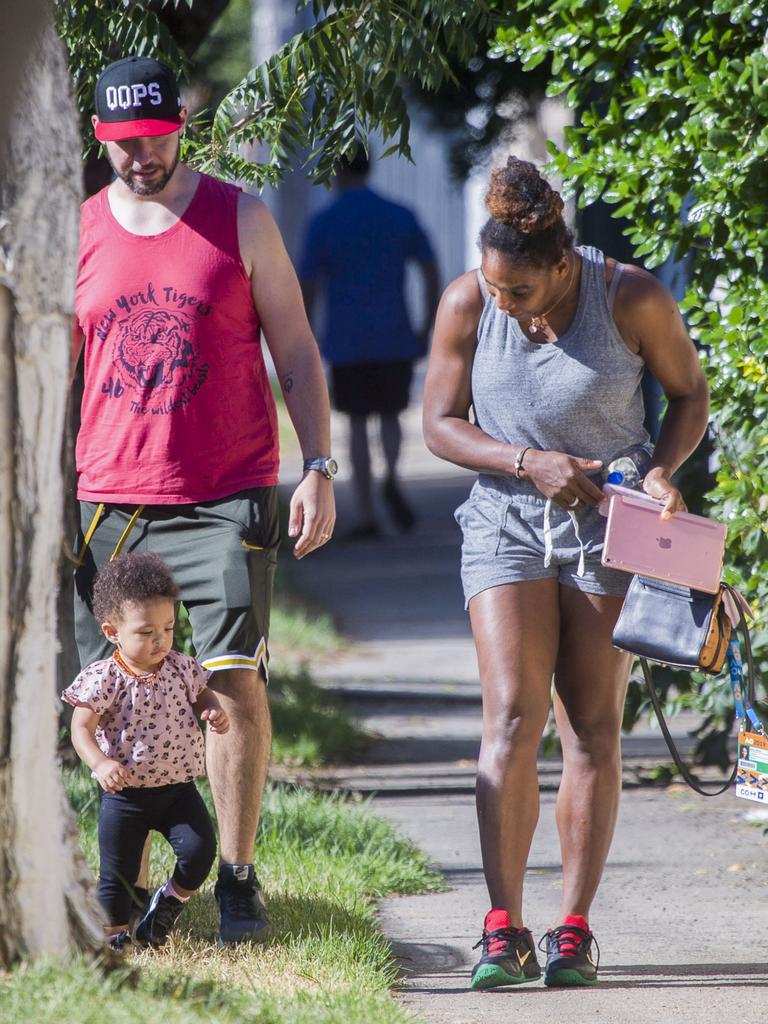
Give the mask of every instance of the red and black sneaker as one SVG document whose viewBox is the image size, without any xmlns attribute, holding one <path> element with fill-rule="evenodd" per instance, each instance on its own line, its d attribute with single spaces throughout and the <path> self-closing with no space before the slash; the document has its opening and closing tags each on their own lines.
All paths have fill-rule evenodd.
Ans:
<svg viewBox="0 0 768 1024">
<path fill-rule="evenodd" d="M 580 915 L 567 915 L 563 924 L 547 932 L 542 941 L 546 943 L 546 963 L 544 977 L 545 985 L 549 987 L 562 987 L 591 985 L 597 983 L 597 971 L 599 963 L 599 946 L 584 917 Z M 597 953 L 597 961 L 592 958 L 592 948 L 593 942 Z"/>
<path fill-rule="evenodd" d="M 472 972 L 470 984 L 471 989 L 484 989 L 533 981 L 541 977 L 541 970 L 537 959 L 533 938 L 528 929 L 511 927 L 508 911 L 494 908 L 486 915 L 482 938 L 473 948 L 482 947 L 482 955 Z"/>
</svg>

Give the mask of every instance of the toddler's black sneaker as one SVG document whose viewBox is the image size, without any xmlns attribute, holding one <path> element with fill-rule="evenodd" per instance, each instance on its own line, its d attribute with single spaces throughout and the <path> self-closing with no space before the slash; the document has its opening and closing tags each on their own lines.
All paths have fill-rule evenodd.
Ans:
<svg viewBox="0 0 768 1024">
<path fill-rule="evenodd" d="M 164 945 L 170 932 L 175 924 L 184 907 L 184 902 L 173 896 L 164 895 L 164 886 L 160 886 L 153 895 L 146 913 L 137 924 L 134 936 L 134 940 L 137 945 L 157 947 Z"/>
<path fill-rule="evenodd" d="M 262 942 L 269 938 L 271 933 L 271 925 L 258 881 L 253 865 L 243 865 L 221 864 L 214 890 L 214 895 L 220 911 L 220 937 L 222 943 L 234 943 L 246 941 Z"/>
<path fill-rule="evenodd" d="M 505 985 L 512 985 L 536 980 L 541 977 L 541 970 L 537 959 L 532 935 L 528 929 L 511 927 L 508 911 L 494 908 L 486 916 L 481 940 L 473 948 L 482 947 L 482 955 L 472 972 L 470 983 L 472 989 L 487 989 Z"/>
<path fill-rule="evenodd" d="M 547 932 L 542 941 L 546 943 L 546 963 L 544 977 L 545 985 L 549 987 L 563 987 L 593 985 L 597 983 L 597 971 L 599 963 L 599 946 L 584 917 L 580 915 L 568 915 L 563 924 Z M 593 960 L 592 951 L 593 943 L 597 953 L 597 960 Z"/>
<path fill-rule="evenodd" d="M 131 944 L 131 936 L 129 931 L 124 931 L 113 934 L 108 937 L 108 947 L 114 952 L 122 953 L 127 946 Z"/>
</svg>

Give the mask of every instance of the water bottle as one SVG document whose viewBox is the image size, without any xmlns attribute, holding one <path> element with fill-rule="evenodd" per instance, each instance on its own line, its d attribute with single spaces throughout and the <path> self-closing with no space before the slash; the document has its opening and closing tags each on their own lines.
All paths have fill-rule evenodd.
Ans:
<svg viewBox="0 0 768 1024">
<path fill-rule="evenodd" d="M 614 488 L 620 488 L 638 489 L 642 479 L 640 471 L 634 460 L 628 456 L 622 456 L 612 461 L 603 472 L 604 485 L 603 490 L 606 496 L 598 507 L 599 514 L 607 517 L 609 509 L 610 494 L 615 493 Z"/>
<path fill-rule="evenodd" d="M 604 475 L 604 482 L 608 484 L 626 487 L 633 489 L 638 487 L 642 478 L 639 470 L 633 459 L 627 456 L 623 456 L 612 461 L 608 466 Z"/>
</svg>

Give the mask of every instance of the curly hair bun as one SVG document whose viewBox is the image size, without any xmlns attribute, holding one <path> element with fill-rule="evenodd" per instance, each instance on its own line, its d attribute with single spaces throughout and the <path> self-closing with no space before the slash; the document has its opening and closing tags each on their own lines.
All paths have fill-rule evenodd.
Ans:
<svg viewBox="0 0 768 1024">
<path fill-rule="evenodd" d="M 530 235 L 544 231 L 553 226 L 561 217 L 564 204 L 561 197 L 540 174 L 534 164 L 511 156 L 504 167 L 496 168 L 491 172 L 489 189 L 486 195 L 486 205 L 491 216 L 495 220 L 511 226 L 521 233 Z"/>
</svg>

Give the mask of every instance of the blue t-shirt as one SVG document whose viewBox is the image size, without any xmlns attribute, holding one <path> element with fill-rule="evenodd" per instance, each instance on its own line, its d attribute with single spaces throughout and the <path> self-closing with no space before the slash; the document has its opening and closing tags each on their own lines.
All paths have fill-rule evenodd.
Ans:
<svg viewBox="0 0 768 1024">
<path fill-rule="evenodd" d="M 324 357 L 333 365 L 417 359 L 424 352 L 410 322 L 405 301 L 405 270 L 407 261 L 430 262 L 435 259 L 428 239 L 410 210 L 383 198 L 367 187 L 342 192 L 333 203 L 314 217 L 310 223 L 299 263 L 299 273 L 302 279 L 316 281 L 326 288 L 326 322 L 320 345 Z"/>
</svg>

